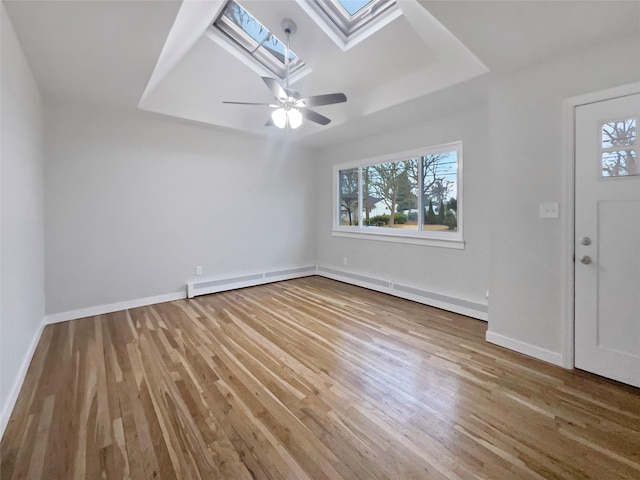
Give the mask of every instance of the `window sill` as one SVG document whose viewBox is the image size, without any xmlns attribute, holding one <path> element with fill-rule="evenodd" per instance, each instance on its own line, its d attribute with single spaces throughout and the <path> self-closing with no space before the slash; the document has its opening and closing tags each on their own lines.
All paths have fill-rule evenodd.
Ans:
<svg viewBox="0 0 640 480">
<path fill-rule="evenodd" d="M 356 230 L 337 229 L 333 228 L 332 236 L 339 237 L 364 239 L 369 240 L 390 242 L 446 248 L 457 249 L 461 250 L 465 248 L 465 244 L 464 240 L 451 238 L 441 239 L 426 236 L 419 234 L 422 232 L 416 232 L 416 234 L 397 234 L 381 231 L 364 231 L 360 229 Z"/>
</svg>

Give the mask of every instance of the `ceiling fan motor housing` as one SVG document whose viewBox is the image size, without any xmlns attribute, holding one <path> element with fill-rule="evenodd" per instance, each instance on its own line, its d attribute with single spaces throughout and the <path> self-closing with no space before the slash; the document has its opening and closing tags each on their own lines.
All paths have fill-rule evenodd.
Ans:
<svg viewBox="0 0 640 480">
<path fill-rule="evenodd" d="M 286 18 L 282 20 L 281 25 L 284 31 L 287 35 L 295 34 L 297 31 L 297 26 L 293 20 Z"/>
</svg>

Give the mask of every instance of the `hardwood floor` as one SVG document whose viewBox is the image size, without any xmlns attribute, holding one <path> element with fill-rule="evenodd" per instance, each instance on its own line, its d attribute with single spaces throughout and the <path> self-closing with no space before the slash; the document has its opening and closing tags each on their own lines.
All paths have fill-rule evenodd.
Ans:
<svg viewBox="0 0 640 480">
<path fill-rule="evenodd" d="M 640 391 L 581 372 L 567 371 L 485 343 L 483 322 L 318 277 L 301 279 L 151 306 L 48 326 L 43 334 L 1 445 L 0 479 L 99 479 L 103 478 L 254 479 L 636 479 L 640 478 Z"/>
</svg>

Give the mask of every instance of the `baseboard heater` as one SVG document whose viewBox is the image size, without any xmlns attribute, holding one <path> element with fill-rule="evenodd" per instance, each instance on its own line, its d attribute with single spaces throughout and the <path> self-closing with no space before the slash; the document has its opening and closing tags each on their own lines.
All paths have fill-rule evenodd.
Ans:
<svg viewBox="0 0 640 480">
<path fill-rule="evenodd" d="M 309 265 L 305 266 L 223 278 L 203 279 L 187 283 L 187 295 L 189 299 L 196 296 L 260 285 L 273 282 L 317 275 L 374 290 L 427 305 L 462 314 L 486 321 L 488 317 L 488 304 L 476 302 L 436 292 L 426 290 L 344 270 L 322 266 Z"/>
<path fill-rule="evenodd" d="M 187 283 L 187 297 L 192 298 L 199 295 L 203 295 L 235 289 L 259 285 L 277 281 L 286 280 L 314 275 L 316 274 L 316 265 L 305 266 L 292 268 L 244 275 L 231 277 L 210 279 L 203 279 Z"/>
<path fill-rule="evenodd" d="M 317 269 L 317 275 L 370 289 L 438 308 L 486 321 L 488 320 L 488 304 L 476 302 L 444 294 L 397 283 L 386 280 L 319 265 Z"/>
</svg>

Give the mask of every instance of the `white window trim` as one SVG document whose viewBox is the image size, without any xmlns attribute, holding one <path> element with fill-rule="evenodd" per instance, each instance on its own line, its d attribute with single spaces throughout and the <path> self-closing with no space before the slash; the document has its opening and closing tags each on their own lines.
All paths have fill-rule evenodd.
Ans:
<svg viewBox="0 0 640 480">
<path fill-rule="evenodd" d="M 231 47 L 231 49 L 225 49 L 238 58 L 238 53 L 243 57 L 260 66 L 262 70 L 268 72 L 266 76 L 275 75 L 283 81 L 287 74 L 285 63 L 280 61 L 268 51 L 265 47 L 260 45 L 255 39 L 240 26 L 237 25 L 227 18 L 224 15 L 230 0 L 227 0 L 209 28 L 218 35 L 216 36 Z M 290 77 L 304 72 L 307 67 L 304 61 L 292 51 L 295 57 L 289 64 L 290 72 Z M 258 19 L 236 0 L 232 0 L 237 6 L 243 10 L 283 45 L 287 45 L 278 36 L 266 29 Z"/>
<path fill-rule="evenodd" d="M 461 141 L 411 150 L 377 157 L 359 160 L 333 165 L 333 185 L 332 236 L 422 245 L 458 249 L 464 249 L 465 245 L 463 233 L 463 212 L 464 208 L 463 193 L 463 145 Z M 452 152 L 457 151 L 457 208 L 456 213 L 458 226 L 456 232 L 436 232 L 424 230 L 412 230 L 366 227 L 362 225 L 363 220 L 360 208 L 362 204 L 362 167 L 378 164 L 386 163 L 442 153 Z M 339 171 L 353 168 L 358 168 L 358 188 L 359 196 L 358 207 L 358 226 L 346 226 L 340 225 L 340 210 Z"/>
<path fill-rule="evenodd" d="M 383 13 L 377 16 L 371 21 L 347 36 L 328 16 L 318 4 L 312 0 L 295 0 L 299 5 L 314 21 L 324 32 L 341 50 L 346 51 L 369 37 L 403 14 L 397 3 L 390 8 L 385 9 Z"/>
</svg>

